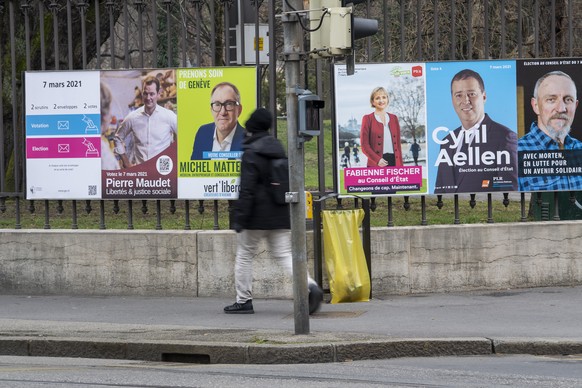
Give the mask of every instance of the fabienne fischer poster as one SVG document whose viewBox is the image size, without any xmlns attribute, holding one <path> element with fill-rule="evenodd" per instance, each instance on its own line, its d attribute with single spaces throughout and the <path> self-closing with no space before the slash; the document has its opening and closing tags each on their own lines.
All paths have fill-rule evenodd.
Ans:
<svg viewBox="0 0 582 388">
<path fill-rule="evenodd" d="M 353 75 L 347 76 L 345 66 L 336 65 L 334 69 L 336 92 L 335 102 L 336 122 L 336 135 L 337 171 L 340 195 L 376 196 L 381 195 L 406 195 L 427 193 L 427 174 L 425 76 L 424 63 L 397 63 L 395 64 L 358 64 Z"/>
</svg>

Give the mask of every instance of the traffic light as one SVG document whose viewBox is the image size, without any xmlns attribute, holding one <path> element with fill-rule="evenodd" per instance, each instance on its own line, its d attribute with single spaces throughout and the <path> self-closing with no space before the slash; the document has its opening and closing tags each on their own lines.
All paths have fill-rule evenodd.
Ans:
<svg viewBox="0 0 582 388">
<path fill-rule="evenodd" d="M 349 50 L 351 46 L 351 20 L 350 9 L 345 7 L 341 7 L 341 0 L 310 0 L 310 46 L 313 58 L 318 58 L 331 57 L 335 55 L 345 55 Z"/>
<path fill-rule="evenodd" d="M 348 56 L 353 54 L 354 40 L 374 35 L 378 30 L 378 20 L 362 18 L 354 18 L 353 6 L 367 0 L 310 0 L 310 44 L 311 56 L 315 58 L 322 58 L 336 56 Z"/>
<path fill-rule="evenodd" d="M 378 32 L 378 21 L 374 19 L 362 18 L 358 18 L 353 16 L 353 6 L 357 4 L 365 2 L 367 0 L 342 0 L 342 6 L 352 8 L 351 17 L 351 37 L 352 47 L 355 40 L 363 38 L 374 35 Z"/>
</svg>

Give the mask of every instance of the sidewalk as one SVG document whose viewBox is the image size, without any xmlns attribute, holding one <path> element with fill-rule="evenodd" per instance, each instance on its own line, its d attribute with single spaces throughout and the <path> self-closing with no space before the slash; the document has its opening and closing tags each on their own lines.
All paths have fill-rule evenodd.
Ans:
<svg viewBox="0 0 582 388">
<path fill-rule="evenodd" d="M 323 305 L 321 311 L 310 318 L 310 335 L 295 335 L 293 304 L 291 300 L 254 300 L 255 315 L 226 315 L 221 310 L 233 300 L 214 298 L 89 297 L 61 296 L 0 296 L 0 355 L 107 358 L 206 363 L 309 363 L 401 357 L 488 354 L 498 353 L 511 354 L 582 354 L 582 287 L 561 287 L 464 293 L 397 296 L 358 303 Z"/>
</svg>

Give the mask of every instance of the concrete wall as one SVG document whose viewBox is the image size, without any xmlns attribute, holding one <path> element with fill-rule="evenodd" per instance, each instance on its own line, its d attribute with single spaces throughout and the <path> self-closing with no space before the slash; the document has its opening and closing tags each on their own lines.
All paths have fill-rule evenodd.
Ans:
<svg viewBox="0 0 582 388">
<path fill-rule="evenodd" d="M 535 287 L 582 284 L 582 223 L 575 221 L 548 222 L 485 224 L 374 229 L 372 233 L 372 283 L 374 292 L 378 294 L 399 294 Z"/>
<path fill-rule="evenodd" d="M 234 297 L 233 269 L 237 235 L 231 231 L 24 230 L 0 230 L 0 292 L 16 294 L 148 295 L 153 296 L 203 296 Z M 374 295 L 404 294 L 582 284 L 582 221 L 545 222 L 377 228 L 372 231 L 372 287 Z M 254 295 L 258 298 L 290 298 L 292 294 L 291 279 L 273 262 L 266 245 L 261 245 L 254 263 L 255 280 Z M 313 268 L 311 235 L 308 234 L 309 269 Z"/>
</svg>

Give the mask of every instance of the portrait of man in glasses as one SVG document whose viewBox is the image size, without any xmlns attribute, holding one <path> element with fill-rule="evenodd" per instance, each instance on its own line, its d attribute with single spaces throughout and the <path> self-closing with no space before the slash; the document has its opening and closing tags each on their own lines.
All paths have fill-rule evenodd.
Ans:
<svg viewBox="0 0 582 388">
<path fill-rule="evenodd" d="M 244 128 L 238 123 L 238 119 L 242 111 L 242 107 L 239 90 L 234 84 L 227 82 L 221 82 L 214 87 L 211 94 L 210 108 L 215 122 L 203 125 L 198 130 L 194 140 L 191 160 L 220 159 L 234 159 L 239 157 L 234 153 L 242 151 L 242 143 L 244 136 Z"/>
</svg>

